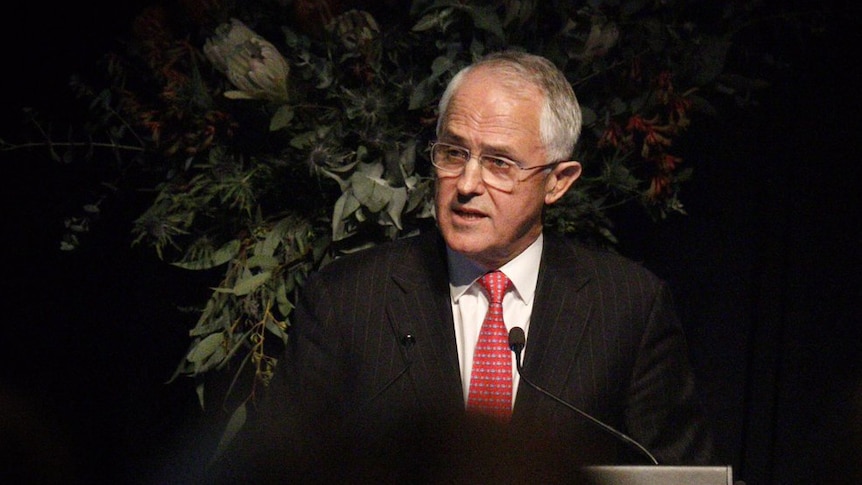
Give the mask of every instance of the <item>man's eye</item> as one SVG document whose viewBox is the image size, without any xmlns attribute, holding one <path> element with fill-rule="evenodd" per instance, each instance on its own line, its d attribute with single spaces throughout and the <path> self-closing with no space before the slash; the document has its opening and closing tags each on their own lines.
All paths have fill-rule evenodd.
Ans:
<svg viewBox="0 0 862 485">
<path fill-rule="evenodd" d="M 469 157 L 468 151 L 456 149 L 453 148 L 448 151 L 448 157 L 452 159 L 463 160 L 467 160 Z"/>
<path fill-rule="evenodd" d="M 510 168 L 512 166 L 508 162 L 502 159 L 498 158 L 491 157 L 487 157 L 486 159 L 489 166 L 493 168 L 502 170 Z"/>
</svg>

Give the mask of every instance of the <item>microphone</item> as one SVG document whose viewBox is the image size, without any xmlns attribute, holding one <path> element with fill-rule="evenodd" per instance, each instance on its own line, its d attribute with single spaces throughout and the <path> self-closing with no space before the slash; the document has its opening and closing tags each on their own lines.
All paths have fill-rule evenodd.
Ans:
<svg viewBox="0 0 862 485">
<path fill-rule="evenodd" d="M 536 390 L 580 415 L 592 423 L 638 451 L 644 455 L 651 461 L 653 465 L 658 465 L 656 458 L 643 446 L 632 438 L 610 426 L 539 386 L 531 381 L 522 373 L 521 354 L 525 346 L 526 340 L 525 334 L 523 329 L 519 327 L 513 327 L 509 333 L 508 339 L 510 349 L 515 353 L 516 361 L 516 368 L 521 379 L 531 387 Z"/>
<path fill-rule="evenodd" d="M 404 368 L 397 374 L 393 377 L 381 388 L 367 400 L 366 404 L 369 404 L 375 400 L 393 385 L 397 381 L 403 376 L 407 374 L 413 363 L 411 349 L 416 344 L 416 339 L 412 332 L 406 332 L 400 337 L 399 341 L 406 364 Z M 413 383 L 411 376 L 411 384 L 414 388 L 415 393 L 415 383 Z"/>
</svg>

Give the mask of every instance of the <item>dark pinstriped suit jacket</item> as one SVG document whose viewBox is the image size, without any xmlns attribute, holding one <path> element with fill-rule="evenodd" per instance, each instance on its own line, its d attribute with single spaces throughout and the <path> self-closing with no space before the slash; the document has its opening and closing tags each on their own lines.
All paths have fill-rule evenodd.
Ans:
<svg viewBox="0 0 862 485">
<path fill-rule="evenodd" d="M 306 449 L 325 454 L 330 445 L 323 439 L 308 447 L 311 437 L 340 429 L 360 443 L 359 448 L 377 451 L 437 450 L 452 446 L 454 436 L 471 428 L 462 421 L 464 406 L 449 294 L 445 246 L 438 233 L 432 233 L 376 247 L 331 263 L 308 280 L 292 319 L 288 349 L 279 363 L 270 391 L 267 430 L 287 429 L 267 439 L 303 441 Z M 533 382 L 636 439 L 665 464 L 694 464 L 710 462 L 711 446 L 696 395 L 684 339 L 666 285 L 644 268 L 619 256 L 578 246 L 550 233 L 545 239 L 523 368 L 524 374 Z M 597 461 L 643 463 L 643 456 L 621 453 L 617 442 L 568 409 L 521 383 L 507 435 L 519 436 L 520 450 L 554 449 L 566 456 L 569 444 L 604 450 Z"/>
</svg>

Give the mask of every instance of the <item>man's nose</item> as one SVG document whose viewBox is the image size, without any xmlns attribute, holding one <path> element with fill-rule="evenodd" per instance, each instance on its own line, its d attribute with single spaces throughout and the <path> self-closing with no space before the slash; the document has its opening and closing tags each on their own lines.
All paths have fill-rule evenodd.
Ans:
<svg viewBox="0 0 862 485">
<path fill-rule="evenodd" d="M 478 158 L 474 156 L 471 156 L 470 160 L 468 160 L 464 168 L 464 172 L 459 177 L 457 187 L 460 194 L 467 194 L 481 192 L 484 188 L 484 183 L 482 177 L 482 172 L 483 170 Z"/>
</svg>

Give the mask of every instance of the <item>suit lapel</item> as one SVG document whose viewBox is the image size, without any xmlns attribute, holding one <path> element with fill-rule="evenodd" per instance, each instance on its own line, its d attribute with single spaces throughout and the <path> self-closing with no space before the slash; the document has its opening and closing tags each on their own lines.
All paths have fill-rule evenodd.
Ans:
<svg viewBox="0 0 862 485">
<path fill-rule="evenodd" d="M 386 302 L 386 312 L 394 333 L 400 338 L 408 333 L 413 335 L 414 343 L 405 350 L 405 357 L 410 366 L 409 374 L 414 383 L 422 383 L 421 388 L 415 388 L 421 405 L 429 409 L 457 409 L 463 407 L 463 397 L 454 331 L 454 326 L 449 295 L 448 272 L 445 255 L 445 248 L 439 235 L 435 233 L 431 235 L 420 236 L 407 252 L 394 261 L 391 277 L 395 285 Z"/>
<path fill-rule="evenodd" d="M 583 350 L 583 337 L 589 324 L 593 299 L 584 297 L 590 292 L 590 279 L 587 271 L 580 263 L 573 251 L 562 239 L 552 235 L 546 235 L 539 273 L 527 344 L 524 357 L 523 372 L 530 380 L 552 393 L 559 396 L 570 377 L 579 353 Z M 543 398 L 536 393 L 528 391 L 523 383 L 519 388 L 513 419 L 520 419 L 534 414 L 536 404 Z"/>
</svg>

